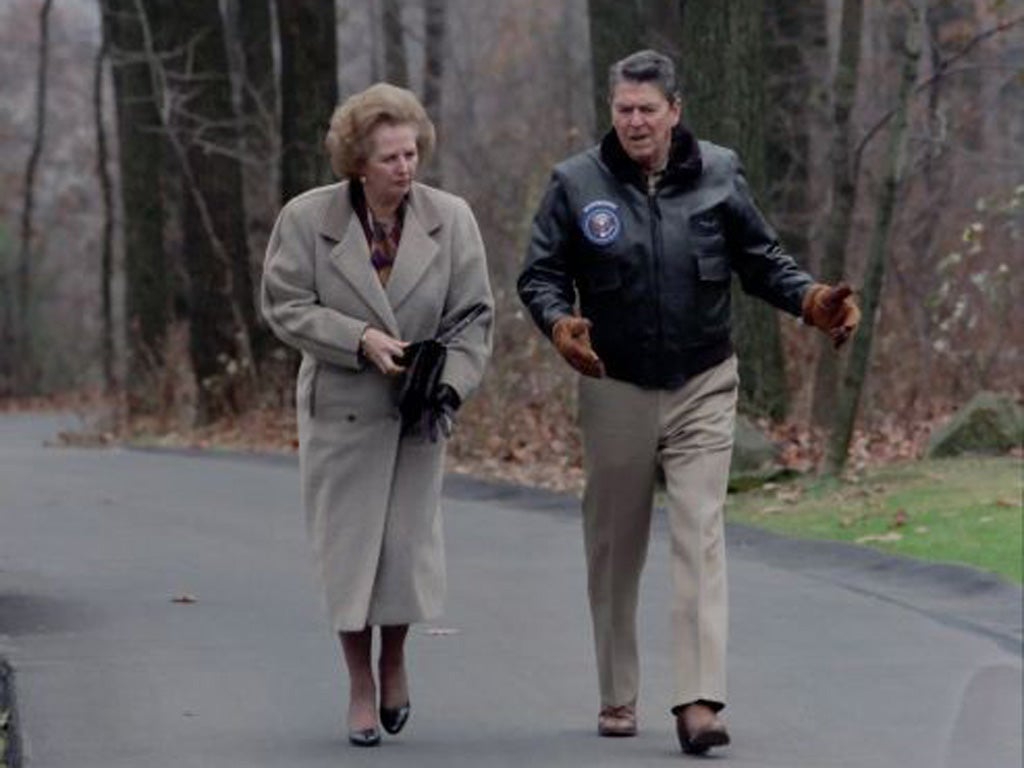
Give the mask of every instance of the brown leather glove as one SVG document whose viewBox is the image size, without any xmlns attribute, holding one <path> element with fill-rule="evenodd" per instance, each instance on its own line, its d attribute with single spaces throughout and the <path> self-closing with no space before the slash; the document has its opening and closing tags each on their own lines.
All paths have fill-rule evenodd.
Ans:
<svg viewBox="0 0 1024 768">
<path fill-rule="evenodd" d="M 828 334 L 836 350 L 851 337 L 860 321 L 861 313 L 851 296 L 853 292 L 851 287 L 844 282 L 834 286 L 815 283 L 807 291 L 802 302 L 802 314 L 804 322 L 817 328 Z"/>
<path fill-rule="evenodd" d="M 564 359 L 575 369 L 585 375 L 601 379 L 605 374 L 604 364 L 593 350 L 589 335 L 590 321 L 584 318 L 573 316 L 565 316 L 556 321 L 552 328 L 552 339 L 555 346 Z"/>
</svg>

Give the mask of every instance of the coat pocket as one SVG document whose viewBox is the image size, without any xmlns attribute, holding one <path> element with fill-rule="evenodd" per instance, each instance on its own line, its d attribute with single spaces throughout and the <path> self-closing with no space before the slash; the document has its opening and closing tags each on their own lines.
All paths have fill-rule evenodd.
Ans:
<svg viewBox="0 0 1024 768">
<path fill-rule="evenodd" d="M 728 335 L 731 297 L 731 272 L 729 260 L 725 253 L 698 253 L 697 258 L 698 283 L 696 288 L 697 294 L 697 303 L 701 335 L 707 340 L 716 340 Z"/>
<path fill-rule="evenodd" d="M 698 254 L 698 263 L 697 263 L 699 279 L 704 282 L 711 282 L 728 281 L 731 277 L 731 272 L 728 258 L 724 253 Z"/>
<path fill-rule="evenodd" d="M 724 258 L 726 251 L 726 244 L 725 233 L 718 215 L 712 210 L 708 210 L 691 217 L 688 222 L 689 233 L 692 249 L 703 263 L 704 257 L 720 256 Z M 704 267 L 701 268 L 700 278 L 705 280 L 725 279 L 721 277 L 711 277 L 711 270 L 715 270 L 715 274 L 721 274 L 720 268 L 707 265 L 708 273 L 705 277 Z"/>
<path fill-rule="evenodd" d="M 316 377 L 311 388 L 311 401 L 316 409 L 310 411 L 310 415 L 321 421 L 349 423 L 376 421 L 382 419 L 397 418 L 398 411 L 394 391 L 394 381 L 369 368 L 359 371 L 346 370 L 334 365 L 321 362 L 316 368 Z"/>
</svg>

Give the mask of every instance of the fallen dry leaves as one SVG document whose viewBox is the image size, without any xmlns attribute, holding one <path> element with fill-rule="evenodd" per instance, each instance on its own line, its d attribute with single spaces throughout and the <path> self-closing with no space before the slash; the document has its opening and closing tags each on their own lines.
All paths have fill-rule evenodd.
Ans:
<svg viewBox="0 0 1024 768">
<path fill-rule="evenodd" d="M 903 536 L 900 532 L 890 531 L 882 534 L 872 534 L 859 537 L 854 542 L 858 544 L 875 543 L 890 543 L 902 540 Z"/>
</svg>

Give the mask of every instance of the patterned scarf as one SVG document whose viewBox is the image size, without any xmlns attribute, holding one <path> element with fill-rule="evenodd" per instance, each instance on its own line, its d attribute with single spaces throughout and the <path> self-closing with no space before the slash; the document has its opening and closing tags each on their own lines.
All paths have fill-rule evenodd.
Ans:
<svg viewBox="0 0 1024 768">
<path fill-rule="evenodd" d="M 370 251 L 370 260 L 382 284 L 386 286 L 393 267 L 401 237 L 406 201 L 402 202 L 396 212 L 395 220 L 389 226 L 376 220 L 365 199 L 365 194 L 360 184 L 353 182 L 352 201 L 363 228 Z"/>
</svg>

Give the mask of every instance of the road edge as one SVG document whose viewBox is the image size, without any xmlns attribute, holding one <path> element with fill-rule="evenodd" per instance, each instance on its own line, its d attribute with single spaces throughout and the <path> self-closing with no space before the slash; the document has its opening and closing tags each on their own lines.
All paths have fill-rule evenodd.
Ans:
<svg viewBox="0 0 1024 768">
<path fill-rule="evenodd" d="M 968 565 L 921 560 L 846 542 L 794 538 L 746 524 L 726 522 L 726 538 L 729 557 L 742 557 L 785 570 L 799 572 L 811 578 L 820 579 L 853 592 L 922 614 L 942 624 L 987 637 L 1012 654 L 1024 658 L 1024 589 L 1000 576 Z M 486 501 L 532 511 L 578 516 L 580 502 L 574 495 L 450 474 L 445 480 L 445 496 L 459 500 Z M 658 515 L 653 526 L 654 535 L 668 535 L 664 517 Z"/>
<path fill-rule="evenodd" d="M 14 670 L 6 658 L 0 657 L 0 765 L 4 768 L 21 768 L 22 762 L 22 754 Z"/>
</svg>

